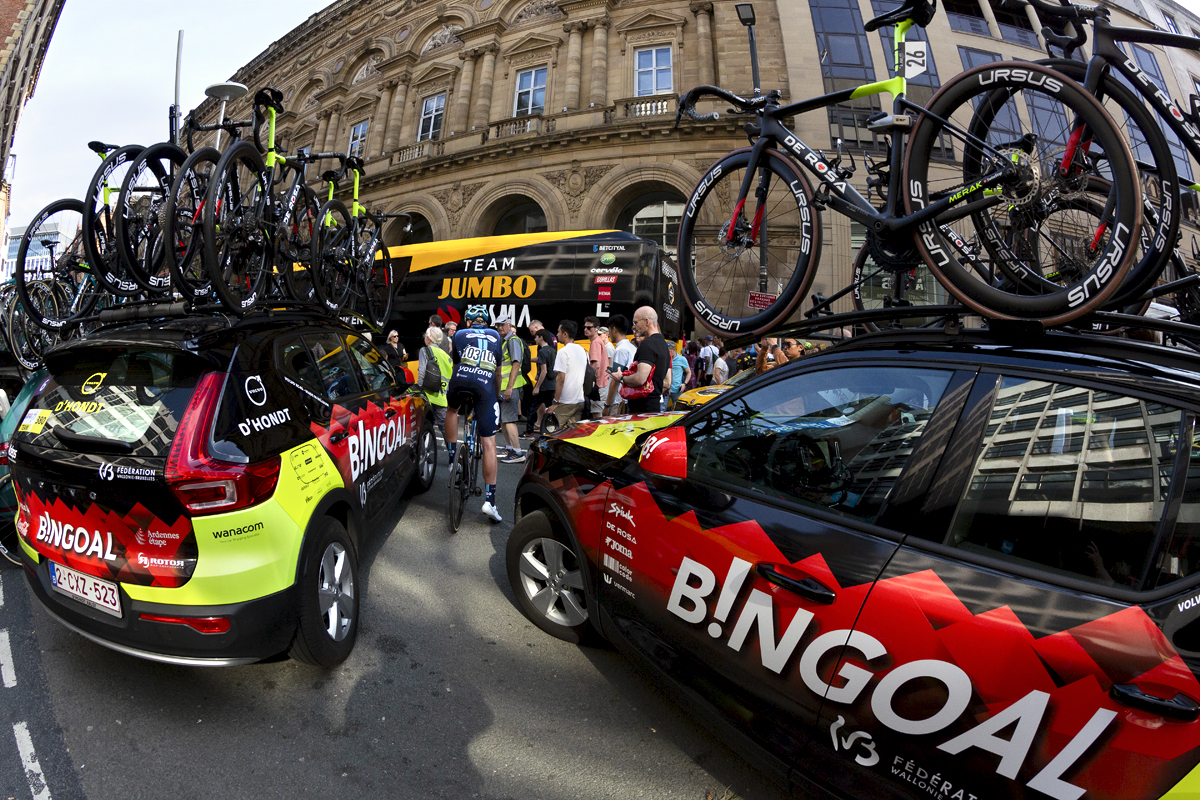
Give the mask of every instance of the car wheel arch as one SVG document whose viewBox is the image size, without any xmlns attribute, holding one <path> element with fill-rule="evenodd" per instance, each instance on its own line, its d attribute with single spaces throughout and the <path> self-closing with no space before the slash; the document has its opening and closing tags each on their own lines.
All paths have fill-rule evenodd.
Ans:
<svg viewBox="0 0 1200 800">
<path fill-rule="evenodd" d="M 327 494 L 316 506 L 308 521 L 300 546 L 299 553 L 303 553 L 305 547 L 310 540 L 319 522 L 326 517 L 336 520 L 346 529 L 356 553 L 361 552 L 361 521 L 348 493 L 344 490 L 336 490 Z M 302 576 L 302 557 L 298 557 L 295 566 L 295 580 L 297 586 Z"/>
</svg>

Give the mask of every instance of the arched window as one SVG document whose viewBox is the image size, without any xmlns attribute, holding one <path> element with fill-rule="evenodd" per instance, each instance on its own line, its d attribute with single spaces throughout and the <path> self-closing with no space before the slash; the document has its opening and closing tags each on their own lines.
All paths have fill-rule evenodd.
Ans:
<svg viewBox="0 0 1200 800">
<path fill-rule="evenodd" d="M 663 250 L 672 254 L 676 252 L 679 226 L 686 198 L 676 192 L 659 191 L 641 195 L 618 215 L 616 228 L 658 243 Z"/>
<path fill-rule="evenodd" d="M 548 228 L 545 213 L 536 202 L 529 201 L 520 203 L 501 216 L 497 223 L 493 232 L 494 235 L 503 235 L 546 232 Z"/>
<path fill-rule="evenodd" d="M 412 222 L 411 229 L 407 237 L 404 239 L 403 244 L 416 244 L 434 242 L 432 227 L 428 220 L 422 215 L 415 213 L 411 213 Z"/>
</svg>

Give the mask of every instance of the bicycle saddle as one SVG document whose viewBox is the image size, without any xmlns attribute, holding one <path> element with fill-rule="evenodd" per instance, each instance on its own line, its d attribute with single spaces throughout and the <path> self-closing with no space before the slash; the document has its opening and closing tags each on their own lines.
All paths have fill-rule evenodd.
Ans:
<svg viewBox="0 0 1200 800">
<path fill-rule="evenodd" d="M 265 87 L 257 92 L 254 97 L 254 104 L 258 106 L 263 106 L 272 108 L 277 112 L 283 112 L 283 95 L 281 91 L 273 87 Z"/>
<path fill-rule="evenodd" d="M 89 149 L 98 154 L 105 155 L 110 152 L 119 148 L 119 145 L 107 144 L 97 141 L 92 141 L 87 144 Z"/>
<path fill-rule="evenodd" d="M 894 10 L 876 17 L 867 22 L 864 27 L 867 32 L 872 32 L 882 27 L 895 25 L 907 19 L 912 19 L 914 23 L 923 28 L 927 26 L 936 13 L 936 0 L 904 0 L 901 6 Z"/>
<path fill-rule="evenodd" d="M 322 181 L 337 184 L 340 172 L 336 170 L 330 169 L 322 172 L 320 177 Z"/>
<path fill-rule="evenodd" d="M 361 157 L 351 156 L 346 159 L 346 167 L 361 172 L 364 167 L 364 162 Z"/>
</svg>

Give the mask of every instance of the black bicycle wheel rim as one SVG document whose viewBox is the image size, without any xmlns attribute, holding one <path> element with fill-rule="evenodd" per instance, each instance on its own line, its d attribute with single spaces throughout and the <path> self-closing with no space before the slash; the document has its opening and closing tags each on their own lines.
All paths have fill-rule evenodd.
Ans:
<svg viewBox="0 0 1200 800">
<path fill-rule="evenodd" d="M 30 320 L 41 328 L 56 331 L 91 311 L 101 291 L 88 276 L 90 272 L 83 246 L 82 224 L 85 208 L 83 202 L 75 199 L 63 199 L 54 202 L 38 212 L 22 236 L 19 246 L 13 274 L 16 294 Z M 39 308 L 30 290 L 30 283 L 44 279 L 66 280 L 68 285 L 77 286 L 76 292 L 66 292 L 72 300 L 78 300 L 74 311 L 57 306 L 53 309 Z M 42 269 L 40 264 L 31 264 L 31 247 L 38 242 L 35 252 L 41 248 L 42 232 L 57 234 L 63 228 L 76 230 L 64 249 L 56 249 L 51 256 L 53 263 L 48 270 Z M 88 283 L 93 287 L 87 291 Z M 77 269 L 70 269 L 73 263 Z"/>
<path fill-rule="evenodd" d="M 325 203 L 318 212 L 317 234 L 314 241 L 313 280 L 317 301 L 331 312 L 337 313 L 342 309 L 349 294 L 354 267 L 355 245 L 349 211 L 344 204 L 337 200 L 330 200 Z"/>
<path fill-rule="evenodd" d="M 257 302 L 266 276 L 269 246 L 264 233 L 264 214 L 269 200 L 269 179 L 257 150 L 247 142 L 239 142 L 225 152 L 218 165 L 215 177 L 206 194 L 203 216 L 205 259 L 214 292 L 224 307 L 238 315 L 250 312 Z"/>
<path fill-rule="evenodd" d="M 115 237 L 115 222 L 111 204 L 119 197 L 119 186 L 109 190 L 108 203 L 105 197 L 105 189 L 114 176 L 122 177 L 138 154 L 144 149 L 142 145 L 126 145 L 113 151 L 106 157 L 89 182 L 84 198 L 85 210 L 83 226 L 85 252 L 94 274 L 101 285 L 111 293 L 119 296 L 130 297 L 140 293 L 143 288 L 130 275 L 120 256 Z"/>
<path fill-rule="evenodd" d="M 307 187 L 303 187 L 292 210 L 287 229 L 279 233 L 280 244 L 277 249 L 277 268 L 283 272 L 285 287 L 291 299 L 298 302 L 315 302 L 316 290 L 314 286 L 312 264 L 319 208 L 313 191 Z"/>
<path fill-rule="evenodd" d="M 469 488 L 468 470 L 470 462 L 469 449 L 465 440 L 459 443 L 455 449 L 455 461 L 451 476 L 451 480 L 449 492 L 449 512 L 451 532 L 453 533 L 459 530 L 464 512 Z M 460 423 L 466 420 L 466 415 L 460 415 Z"/>
<path fill-rule="evenodd" d="M 121 186 L 115 219 L 115 239 L 118 253 L 129 275 L 146 290 L 154 294 L 168 294 L 171 288 L 171 278 L 165 258 L 166 254 L 161 241 L 160 213 L 170 193 L 174 177 L 188 156 L 183 150 L 170 142 L 162 142 L 146 148 L 134 158 Z"/>
<path fill-rule="evenodd" d="M 1006 161 L 1009 154 L 985 152 L 977 143 L 965 148 L 955 139 L 955 151 L 963 151 L 962 161 L 931 176 L 931 163 L 944 155 L 938 138 L 948 130 L 936 118 L 951 119 L 959 128 L 1004 135 L 1007 141 L 1020 141 L 1018 126 L 1029 125 L 1036 142 L 1019 166 L 1036 179 L 1023 178 L 1015 187 L 1030 190 L 1017 200 L 1007 195 L 991 198 L 994 208 L 1041 202 L 1056 188 L 1056 163 L 1068 138 L 1064 125 L 1079 117 L 1091 131 L 1091 151 L 1103 153 L 1112 179 L 1113 222 L 1099 241 L 1087 271 L 1077 277 L 1067 277 L 1059 290 L 1034 295 L 975 278 L 970 267 L 957 259 L 938 221 L 924 223 L 914 237 L 919 253 L 939 280 L 961 303 L 990 318 L 1040 320 L 1046 327 L 1067 323 L 1094 310 L 1116 291 L 1133 262 L 1134 248 L 1130 246 L 1141 227 L 1141 197 L 1131 152 L 1104 109 L 1076 85 L 1048 69 L 1033 64 L 996 62 L 965 71 L 938 91 L 915 126 L 905 161 L 906 204 L 910 213 L 923 207 L 932 198 L 953 194 L 972 202 L 986 199 L 978 194 L 978 174 Z M 995 271 L 998 251 L 1006 254 L 1005 271 L 1019 271 L 1025 264 L 973 214 L 951 226 L 977 226 L 967 240 L 987 241 Z M 1017 109 L 1005 122 L 1011 129 L 987 126 L 988 115 L 1000 116 L 1019 92 L 1029 112 L 1030 125 Z M 1041 171 L 1040 158 L 1051 166 Z M 1093 235 L 1089 232 L 1078 232 L 1081 239 Z M 958 212 L 953 208 L 944 219 Z"/>
<path fill-rule="evenodd" d="M 387 324 L 391 309 L 394 290 L 393 260 L 387 248 L 381 240 L 382 231 L 378 230 L 372 221 L 367 221 L 366 230 L 360 233 L 360 240 L 365 239 L 368 245 L 371 238 L 375 238 L 375 247 L 369 252 L 364 252 L 360 262 L 365 279 L 364 292 L 364 314 L 370 325 L 377 330 L 382 330 Z"/>
<path fill-rule="evenodd" d="M 182 164 L 163 210 L 164 238 L 168 241 L 167 251 L 173 286 L 185 298 L 192 301 L 210 299 L 213 290 L 205 260 L 202 215 L 207 192 L 220 158 L 220 152 L 211 146 L 194 151 Z"/>
<path fill-rule="evenodd" d="M 769 149 L 756 169 L 766 169 L 771 175 L 768 197 L 760 204 L 753 193 L 758 184 L 756 179 L 734 232 L 735 243 L 728 243 L 728 232 L 743 175 L 752 157 L 748 148 L 728 154 L 709 169 L 692 194 L 681 219 L 678 244 L 680 282 L 684 297 L 699 322 L 711 331 L 722 333 L 763 333 L 788 318 L 800 304 L 814 278 L 820 250 L 821 225 L 808 182 L 783 155 Z M 749 246 L 751 216 L 760 205 L 764 209 L 758 239 Z M 766 286 L 762 286 L 760 270 L 766 260 Z M 767 306 L 755 312 L 750 308 L 751 301 Z"/>
</svg>

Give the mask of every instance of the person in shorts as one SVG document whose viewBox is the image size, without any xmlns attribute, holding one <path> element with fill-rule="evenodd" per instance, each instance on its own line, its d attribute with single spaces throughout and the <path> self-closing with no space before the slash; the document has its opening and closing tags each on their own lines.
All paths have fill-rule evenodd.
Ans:
<svg viewBox="0 0 1200 800">
<path fill-rule="evenodd" d="M 500 333 L 486 324 L 490 313 L 485 305 L 473 305 L 468 307 L 463 321 L 469 326 L 455 332 L 453 356 L 456 362 L 455 370 L 447 389 L 448 404 L 445 425 L 451 467 L 453 466 L 458 442 L 458 409 L 467 397 L 474 397 L 474 411 L 483 452 L 482 466 L 485 484 L 485 498 L 481 511 L 495 522 L 501 522 L 502 518 L 496 507 L 497 458 L 495 436 L 498 429 L 500 412 L 498 398 L 502 342 Z"/>
<path fill-rule="evenodd" d="M 554 367 L 557 355 L 557 348 L 553 334 L 543 327 L 536 332 L 535 339 L 537 346 L 537 377 L 534 389 L 534 399 L 531 405 L 531 413 L 536 415 L 536 430 L 540 432 L 547 408 L 553 404 L 556 385 L 556 373 Z"/>
<path fill-rule="evenodd" d="M 559 424 L 563 426 L 581 419 L 585 401 L 583 385 L 588 359 L 588 351 L 574 341 L 579 328 L 573 320 L 564 320 L 559 323 L 558 340 L 562 345 L 555 358 L 556 385 L 554 398 L 548 412 L 554 414 Z"/>
</svg>

